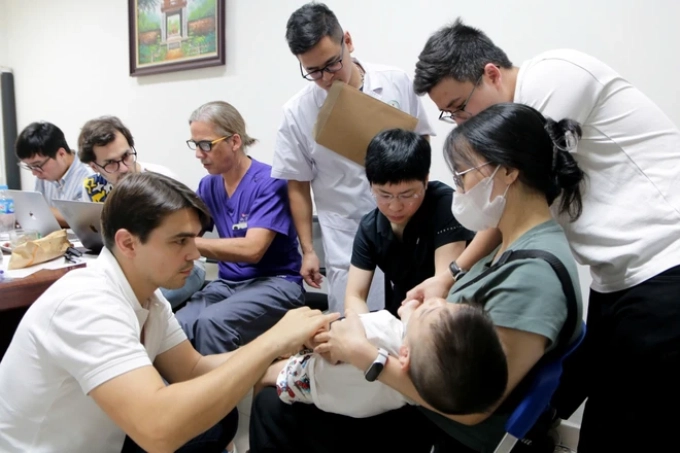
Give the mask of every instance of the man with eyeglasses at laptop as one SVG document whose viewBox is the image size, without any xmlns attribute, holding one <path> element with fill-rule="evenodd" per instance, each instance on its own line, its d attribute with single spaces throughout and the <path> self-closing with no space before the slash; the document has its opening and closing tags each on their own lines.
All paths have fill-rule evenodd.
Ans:
<svg viewBox="0 0 680 453">
<path fill-rule="evenodd" d="M 81 185 L 83 180 L 89 173 L 89 169 L 78 158 L 68 145 L 61 129 L 49 122 L 34 122 L 27 126 L 20 134 L 15 144 L 15 153 L 20 161 L 19 166 L 23 169 L 30 171 L 36 178 L 35 191 L 42 193 L 61 227 L 69 227 L 61 213 L 53 206 L 52 199 L 76 201 L 81 199 Z"/>
<path fill-rule="evenodd" d="M 353 240 L 362 216 L 376 207 L 363 167 L 316 143 L 312 131 L 320 109 L 333 82 L 340 81 L 348 84 L 419 119 L 416 132 L 423 135 L 434 135 L 419 98 L 415 95 L 409 77 L 399 69 L 369 64 L 352 58 L 354 44 L 351 35 L 342 29 L 334 13 L 324 4 L 315 2 L 304 5 L 292 14 L 287 23 L 286 38 L 291 52 L 297 57 L 302 77 L 312 82 L 287 102 L 284 107 L 284 118 L 278 132 L 274 153 L 272 177 L 288 180 L 291 209 L 303 253 L 303 259 L 300 272 L 307 284 L 318 289 L 321 283 L 320 264 L 312 244 L 312 190 L 323 237 L 329 291 L 329 308 L 334 311 L 342 311 Z M 384 301 L 384 277 L 379 271 L 373 280 L 368 303 L 371 309 L 382 309 Z"/>
<path fill-rule="evenodd" d="M 95 173 L 85 177 L 82 181 L 81 188 L 82 200 L 86 201 L 103 203 L 117 182 L 127 173 L 138 173 L 149 171 L 162 174 L 177 180 L 177 176 L 167 168 L 160 165 L 138 162 L 132 134 L 119 118 L 112 116 L 104 116 L 87 121 L 82 128 L 78 140 L 78 155 L 82 163 L 88 164 Z M 174 309 L 185 301 L 201 288 L 205 280 L 205 267 L 202 261 L 196 260 L 191 274 L 184 286 L 178 289 L 172 289 L 160 288 Z"/>
<path fill-rule="evenodd" d="M 89 121 L 83 126 L 78 140 L 78 154 L 81 161 L 89 166 L 95 172 L 84 179 L 81 190 L 83 200 L 95 202 L 104 202 L 107 196 L 120 178 L 127 173 L 137 173 L 147 171 L 151 171 L 165 175 L 174 179 L 179 179 L 170 169 L 160 165 L 138 162 L 132 134 L 119 118 L 112 116 L 104 116 Z"/>
</svg>

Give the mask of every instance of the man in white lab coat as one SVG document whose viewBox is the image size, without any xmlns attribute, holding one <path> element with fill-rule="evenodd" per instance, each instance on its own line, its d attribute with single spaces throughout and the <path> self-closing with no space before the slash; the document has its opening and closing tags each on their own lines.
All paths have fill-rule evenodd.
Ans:
<svg viewBox="0 0 680 453">
<path fill-rule="evenodd" d="M 313 82 L 290 99 L 284 106 L 284 117 L 276 138 L 272 176 L 288 180 L 291 209 L 303 253 L 301 273 L 308 285 L 319 288 L 321 283 L 320 264 L 312 244 L 312 191 L 322 233 L 328 282 L 329 308 L 333 311 L 343 312 L 345 291 L 353 241 L 361 217 L 376 207 L 362 166 L 316 143 L 312 133 L 319 111 L 333 82 L 342 81 L 419 119 L 416 131 L 423 135 L 434 135 L 419 98 L 415 94 L 408 76 L 398 69 L 361 62 L 351 57 L 354 47 L 351 35 L 342 29 L 334 13 L 323 3 L 307 3 L 294 12 L 288 20 L 286 38 L 292 53 L 298 58 L 301 74 L 305 79 Z M 369 309 L 378 309 L 384 306 L 384 276 L 376 272 L 368 299 Z"/>
</svg>

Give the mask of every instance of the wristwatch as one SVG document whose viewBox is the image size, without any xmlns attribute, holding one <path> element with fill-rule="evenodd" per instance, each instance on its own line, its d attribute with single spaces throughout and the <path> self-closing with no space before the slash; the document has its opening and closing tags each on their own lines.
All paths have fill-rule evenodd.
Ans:
<svg viewBox="0 0 680 453">
<path fill-rule="evenodd" d="M 467 271 L 464 270 L 459 267 L 455 261 L 454 261 L 450 263 L 449 268 L 452 276 L 454 280 L 454 282 L 457 281 L 465 275 Z"/>
<path fill-rule="evenodd" d="M 376 380 L 384 368 L 385 364 L 387 361 L 389 355 L 388 351 L 382 348 L 379 348 L 378 355 L 374 361 L 365 373 L 365 377 L 367 381 L 372 382 Z"/>
</svg>

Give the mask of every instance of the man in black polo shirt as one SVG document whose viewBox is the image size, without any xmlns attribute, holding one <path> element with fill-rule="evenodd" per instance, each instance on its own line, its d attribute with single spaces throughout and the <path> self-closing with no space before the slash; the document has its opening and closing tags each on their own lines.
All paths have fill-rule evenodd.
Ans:
<svg viewBox="0 0 680 453">
<path fill-rule="evenodd" d="M 397 317 L 397 310 L 406 296 L 407 291 L 436 274 L 450 274 L 449 266 L 464 250 L 467 242 L 474 238 L 474 233 L 462 227 L 452 215 L 451 208 L 453 191 L 451 187 L 437 181 L 428 182 L 431 159 L 431 149 L 428 141 L 419 134 L 399 129 L 380 132 L 369 144 L 365 162 L 366 174 L 378 207 L 363 217 L 355 237 L 345 297 L 345 309 L 351 309 L 359 314 L 369 312 L 366 300 L 376 266 L 382 270 L 392 287 L 391 294 L 386 295 L 385 308 Z"/>
</svg>

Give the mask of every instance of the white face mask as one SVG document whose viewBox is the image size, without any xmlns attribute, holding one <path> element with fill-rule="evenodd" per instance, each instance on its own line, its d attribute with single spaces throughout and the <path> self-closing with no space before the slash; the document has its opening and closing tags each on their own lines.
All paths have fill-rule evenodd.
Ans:
<svg viewBox="0 0 680 453">
<path fill-rule="evenodd" d="M 506 203 L 505 195 L 507 194 L 508 187 L 503 195 L 496 196 L 494 200 L 490 202 L 490 198 L 493 190 L 493 179 L 500 167 L 500 164 L 491 175 L 481 180 L 470 190 L 464 193 L 458 191 L 454 192 L 452 204 L 452 212 L 457 221 L 464 227 L 475 232 L 497 227 L 504 211 Z"/>
</svg>

